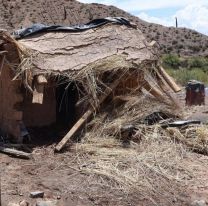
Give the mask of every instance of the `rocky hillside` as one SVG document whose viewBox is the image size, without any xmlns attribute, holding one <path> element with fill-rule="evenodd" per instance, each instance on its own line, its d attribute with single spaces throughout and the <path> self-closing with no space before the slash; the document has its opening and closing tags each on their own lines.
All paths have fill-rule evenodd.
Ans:
<svg viewBox="0 0 208 206">
<path fill-rule="evenodd" d="M 208 37 L 190 29 L 182 28 L 167 27 L 151 23 L 148 23 L 124 11 L 112 6 L 107 6 L 99 4 L 84 4 L 74 0 L 4 0 L 0 0 L 0 28 L 3 29 L 13 30 L 22 27 L 29 26 L 33 23 L 58 24 L 68 25 L 85 23 L 95 18 L 100 18 L 110 16 L 123 16 L 136 23 L 143 32 L 149 41 L 154 40 L 158 41 L 162 53 L 176 53 L 187 56 L 200 56 L 198 55 L 208 56 Z"/>
</svg>

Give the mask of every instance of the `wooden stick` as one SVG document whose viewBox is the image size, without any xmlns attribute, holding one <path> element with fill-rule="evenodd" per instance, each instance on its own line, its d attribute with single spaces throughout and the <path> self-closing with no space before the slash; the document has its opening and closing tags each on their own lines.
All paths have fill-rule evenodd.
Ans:
<svg viewBox="0 0 208 206">
<path fill-rule="evenodd" d="M 170 86 L 165 80 L 162 76 L 157 70 L 156 72 L 157 82 L 161 90 L 172 100 L 176 107 L 180 108 L 181 109 L 180 103 L 179 102 L 175 96 L 173 95 L 175 94 L 171 94 L 172 88 Z"/>
<path fill-rule="evenodd" d="M 157 97 L 155 98 L 162 100 L 160 99 L 164 99 L 163 93 L 158 89 L 157 88 L 153 88 L 149 83 L 149 81 L 148 83 L 145 79 L 144 82 L 145 80 L 143 87 L 150 93 L 155 97 Z"/>
<path fill-rule="evenodd" d="M 5 59 L 5 55 L 3 55 L 2 61 L 0 65 L 0 77 L 3 69 Z"/>
<path fill-rule="evenodd" d="M 171 87 L 174 92 L 178 92 L 182 90 L 181 89 L 175 82 L 168 74 L 163 68 L 164 67 L 159 66 L 158 69 L 158 70 L 161 75 L 165 80 L 170 87 Z"/>
<path fill-rule="evenodd" d="M 7 51 L 0 51 L 0 55 L 4 55 L 9 52 Z"/>
<path fill-rule="evenodd" d="M 16 157 L 17 157 L 25 159 L 31 159 L 32 155 L 30 153 L 26 153 L 22 151 L 20 151 L 13 149 L 0 146 L 0 152 L 3 153 Z"/>
<path fill-rule="evenodd" d="M 37 78 L 37 83 L 40 84 L 46 84 L 47 82 L 47 80 L 44 75 L 38 75 Z"/>
<path fill-rule="evenodd" d="M 44 84 L 38 84 L 36 81 L 35 83 L 33 93 L 32 103 L 43 104 L 44 92 Z"/>
<path fill-rule="evenodd" d="M 107 88 L 99 101 L 97 106 L 96 106 L 95 110 L 91 109 L 88 109 L 84 114 L 76 123 L 59 143 L 55 148 L 55 151 L 61 151 L 61 150 L 72 137 L 78 130 L 92 115 L 104 101 L 118 85 L 120 81 L 120 80 L 121 79 L 117 80 L 109 87 L 111 88 Z"/>
</svg>

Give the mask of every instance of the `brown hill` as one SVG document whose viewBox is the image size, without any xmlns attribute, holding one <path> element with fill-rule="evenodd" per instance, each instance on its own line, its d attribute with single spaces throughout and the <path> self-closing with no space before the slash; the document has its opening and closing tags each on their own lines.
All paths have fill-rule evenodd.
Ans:
<svg viewBox="0 0 208 206">
<path fill-rule="evenodd" d="M 192 56 L 200 56 L 198 55 L 208 56 L 208 36 L 199 33 L 193 30 L 182 28 L 167 27 L 156 24 L 146 22 L 128 13 L 113 6 L 109 6 L 98 4 L 84 4 L 74 0 L 35 0 L 37 1 L 29 0 L 0 0 L 0 28 L 11 30 L 22 27 L 29 26 L 33 23 L 58 24 L 68 25 L 85 23 L 92 19 L 110 16 L 123 16 L 136 23 L 145 35 L 149 41 L 154 39 L 160 44 L 162 53 L 177 53 L 181 55 Z"/>
</svg>

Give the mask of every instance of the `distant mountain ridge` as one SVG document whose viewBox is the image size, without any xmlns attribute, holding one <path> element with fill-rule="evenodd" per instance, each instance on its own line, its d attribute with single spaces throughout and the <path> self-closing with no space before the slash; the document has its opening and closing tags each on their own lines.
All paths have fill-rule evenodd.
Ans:
<svg viewBox="0 0 208 206">
<path fill-rule="evenodd" d="M 159 43 L 161 49 L 161 53 L 176 53 L 185 56 L 208 56 L 208 36 L 202 34 L 190 29 L 182 28 L 167 27 L 160 25 L 146 22 L 135 16 L 113 6 L 108 6 L 100 4 L 84 4 L 74 0 L 4 0 L 0 0 L 0 29 L 4 29 L 11 30 L 29 26 L 34 23 L 57 24 L 70 25 L 86 23 L 91 20 L 97 18 L 121 16 L 124 17 L 137 24 L 139 29 L 144 33 L 148 41 L 155 40 Z"/>
</svg>

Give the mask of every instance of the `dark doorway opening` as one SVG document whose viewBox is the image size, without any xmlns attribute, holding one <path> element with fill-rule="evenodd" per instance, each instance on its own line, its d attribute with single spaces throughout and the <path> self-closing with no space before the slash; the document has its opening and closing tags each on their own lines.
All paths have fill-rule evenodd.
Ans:
<svg viewBox="0 0 208 206">
<path fill-rule="evenodd" d="M 64 128 L 66 128 L 70 129 L 74 124 L 76 120 L 76 104 L 78 96 L 77 88 L 76 87 L 75 83 L 60 83 L 56 88 L 56 124 Z"/>
</svg>

